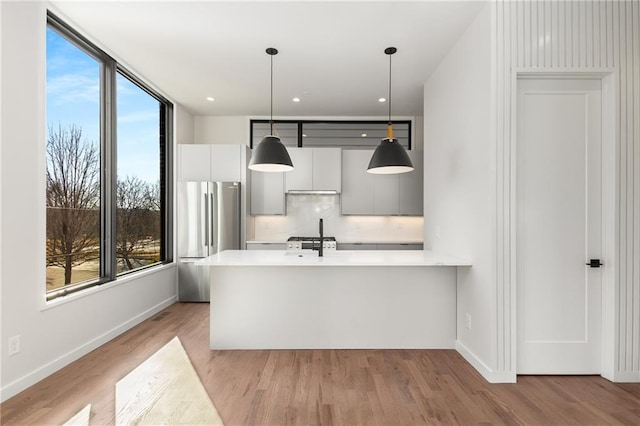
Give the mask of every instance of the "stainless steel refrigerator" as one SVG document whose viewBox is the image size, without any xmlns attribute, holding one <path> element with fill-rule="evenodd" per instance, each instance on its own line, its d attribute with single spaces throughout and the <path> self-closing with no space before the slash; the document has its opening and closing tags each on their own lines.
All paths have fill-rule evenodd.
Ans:
<svg viewBox="0 0 640 426">
<path fill-rule="evenodd" d="M 204 302 L 209 301 L 210 288 L 209 283 L 209 268 L 194 265 L 196 261 L 224 250 L 240 248 L 240 182 L 179 182 L 178 189 L 178 236 L 178 250 L 179 254 L 178 273 L 178 297 L 180 301 L 193 301 Z"/>
</svg>

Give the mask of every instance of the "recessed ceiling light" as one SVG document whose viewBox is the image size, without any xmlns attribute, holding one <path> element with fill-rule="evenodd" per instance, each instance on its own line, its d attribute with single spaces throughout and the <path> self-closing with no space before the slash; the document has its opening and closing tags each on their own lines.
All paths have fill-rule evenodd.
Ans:
<svg viewBox="0 0 640 426">
<path fill-rule="evenodd" d="M 367 133 L 363 133 L 362 132 L 361 137 L 367 137 Z"/>
<path fill-rule="evenodd" d="M 381 103 L 386 102 L 386 98 L 381 97 L 382 98 L 377 99 L 379 100 L 377 101 Z"/>
<path fill-rule="evenodd" d="M 306 134 L 302 134 L 303 137 L 307 137 L 307 135 Z"/>
<path fill-rule="evenodd" d="M 297 97 L 295 97 L 291 100 L 296 103 L 300 102 L 301 99 Z"/>
<path fill-rule="evenodd" d="M 210 102 L 214 102 L 215 100 L 213 97 L 209 96 L 210 97 L 206 97 L 206 100 Z"/>
</svg>

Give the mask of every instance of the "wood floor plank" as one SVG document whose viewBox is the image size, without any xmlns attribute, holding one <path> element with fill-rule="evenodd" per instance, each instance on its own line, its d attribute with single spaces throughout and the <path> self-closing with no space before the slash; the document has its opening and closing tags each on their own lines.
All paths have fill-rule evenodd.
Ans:
<svg viewBox="0 0 640 426">
<path fill-rule="evenodd" d="M 550 424 L 640 424 L 640 384 L 615 384 L 597 376 L 520 376 L 517 384 L 489 384 L 454 350 L 337 350 L 211 351 L 208 346 L 209 304 L 178 303 L 0 405 L 0 423 L 4 425 L 62 424 L 86 405 L 91 404 L 90 425 L 111 425 L 115 423 L 115 384 L 174 337 L 178 336 L 209 396 L 227 426 L 264 425 L 381 425 L 465 424 L 545 425 Z"/>
</svg>

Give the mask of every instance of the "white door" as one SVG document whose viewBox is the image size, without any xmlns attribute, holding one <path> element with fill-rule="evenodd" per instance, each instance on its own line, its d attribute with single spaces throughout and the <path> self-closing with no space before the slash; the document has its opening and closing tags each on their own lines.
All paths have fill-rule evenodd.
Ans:
<svg viewBox="0 0 640 426">
<path fill-rule="evenodd" d="M 564 79 L 518 79 L 516 167 L 516 260 L 518 337 L 517 374 L 599 374 L 601 370 L 601 268 L 586 266 L 590 259 L 601 259 L 601 81 L 593 79 L 568 80 Z"/>
</svg>

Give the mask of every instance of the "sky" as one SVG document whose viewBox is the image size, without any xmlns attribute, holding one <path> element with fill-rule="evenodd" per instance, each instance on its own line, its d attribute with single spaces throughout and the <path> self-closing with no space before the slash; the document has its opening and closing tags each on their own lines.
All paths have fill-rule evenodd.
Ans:
<svg viewBox="0 0 640 426">
<path fill-rule="evenodd" d="M 66 129 L 72 124 L 81 127 L 85 143 L 99 145 L 100 124 L 99 119 L 100 106 L 99 102 L 100 86 L 100 63 L 92 57 L 65 39 L 51 28 L 47 28 L 47 135 L 51 125 L 56 130 L 59 124 Z M 159 179 L 159 102 L 119 73 L 116 78 L 117 140 L 117 170 L 119 179 L 129 176 L 135 176 L 150 183 L 156 183 Z"/>
</svg>

